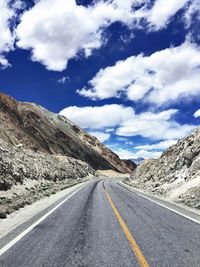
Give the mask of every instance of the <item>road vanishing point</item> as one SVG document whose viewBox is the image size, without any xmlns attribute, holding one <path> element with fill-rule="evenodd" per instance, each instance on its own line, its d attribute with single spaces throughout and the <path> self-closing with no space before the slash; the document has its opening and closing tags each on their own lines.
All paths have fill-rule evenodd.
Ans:
<svg viewBox="0 0 200 267">
<path fill-rule="evenodd" d="M 131 190 L 117 181 L 113 180 L 104 180 L 102 179 L 86 183 L 78 189 L 70 193 L 29 225 L 0 248 L 0 267 L 49 267 L 53 266 L 58 267 L 67 266 L 90 267 L 146 267 L 150 266 L 155 267 L 200 267 L 200 225 L 198 221 L 170 207 L 147 198 Z"/>
</svg>

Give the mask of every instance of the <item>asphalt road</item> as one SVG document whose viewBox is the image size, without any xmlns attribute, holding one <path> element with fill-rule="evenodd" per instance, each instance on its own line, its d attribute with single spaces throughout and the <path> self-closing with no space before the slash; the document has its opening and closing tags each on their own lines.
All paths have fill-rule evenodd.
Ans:
<svg viewBox="0 0 200 267">
<path fill-rule="evenodd" d="M 102 181 L 90 182 L 65 202 L 44 220 L 36 226 L 0 257 L 0 266 L 15 267 L 65 266 L 85 266 L 92 267 L 101 266 L 116 267 L 143 266 L 145 267 L 150 266 L 173 267 L 177 266 L 200 267 L 200 225 L 181 216 L 150 201 L 123 187 L 114 181 Z"/>
</svg>

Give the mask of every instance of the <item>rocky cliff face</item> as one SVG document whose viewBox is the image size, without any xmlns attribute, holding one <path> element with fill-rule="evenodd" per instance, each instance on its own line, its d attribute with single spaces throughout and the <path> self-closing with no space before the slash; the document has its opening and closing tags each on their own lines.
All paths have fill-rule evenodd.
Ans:
<svg viewBox="0 0 200 267">
<path fill-rule="evenodd" d="M 200 127 L 194 133 L 187 137 L 179 141 L 164 152 L 159 159 L 152 159 L 144 160 L 138 167 L 135 171 L 132 176 L 131 184 L 133 185 L 161 195 L 167 196 L 173 200 L 180 202 L 183 202 L 193 207 L 200 207 L 200 200 L 199 196 L 200 190 Z"/>
<path fill-rule="evenodd" d="M 13 145 L 19 145 L 31 150 L 43 152 L 54 155 L 63 155 L 84 161 L 95 169 L 112 169 L 124 173 L 131 173 L 135 168 L 135 164 L 126 161 L 120 160 L 118 156 L 105 146 L 95 137 L 89 135 L 79 127 L 69 120 L 62 116 L 50 112 L 38 105 L 30 103 L 23 103 L 15 101 L 13 98 L 1 93 L 0 96 L 0 139 L 5 141 Z"/>
</svg>

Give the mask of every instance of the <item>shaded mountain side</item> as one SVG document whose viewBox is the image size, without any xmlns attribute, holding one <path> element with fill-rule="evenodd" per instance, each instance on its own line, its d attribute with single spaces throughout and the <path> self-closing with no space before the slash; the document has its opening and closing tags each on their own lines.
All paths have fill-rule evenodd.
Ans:
<svg viewBox="0 0 200 267">
<path fill-rule="evenodd" d="M 26 103 L 18 102 L 12 98 L 0 92 L 0 138 L 13 145 L 21 145 L 25 148 L 56 155 L 63 155 L 72 157 L 76 159 L 79 159 L 87 163 L 95 169 L 112 169 L 124 173 L 130 173 L 135 169 L 136 165 L 128 161 L 123 161 L 114 153 L 104 145 L 96 138 L 86 133 L 86 132 L 69 120 L 62 116 L 52 113 L 40 106 L 32 103 Z"/>
<path fill-rule="evenodd" d="M 170 147 L 162 154 L 160 158 L 156 159 L 148 159 L 143 161 L 132 174 L 130 183 L 133 185 L 161 195 L 166 196 L 173 200 L 180 202 L 183 202 L 188 205 L 194 207 L 200 207 L 200 199 L 199 195 L 200 189 L 200 128 L 197 128 L 194 133 L 179 141 L 174 145 Z"/>
</svg>

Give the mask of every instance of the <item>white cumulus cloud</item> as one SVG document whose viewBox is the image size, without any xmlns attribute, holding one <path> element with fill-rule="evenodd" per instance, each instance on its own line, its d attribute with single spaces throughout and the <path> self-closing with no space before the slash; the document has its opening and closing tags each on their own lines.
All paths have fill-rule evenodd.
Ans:
<svg viewBox="0 0 200 267">
<path fill-rule="evenodd" d="M 141 54 L 137 56 L 132 56 L 124 60 L 119 61 L 114 65 L 100 70 L 93 79 L 89 81 L 89 87 L 78 90 L 78 93 L 83 96 L 93 99 L 105 99 L 113 97 L 117 97 L 119 98 L 125 95 L 129 99 L 133 101 L 138 101 L 140 100 L 160 105 L 173 102 L 182 99 L 196 96 L 200 94 L 200 87 L 199 83 L 200 71 L 200 50 L 198 46 L 187 41 L 180 46 L 168 48 L 167 49 L 156 52 L 149 56 L 145 56 Z"/>
<path fill-rule="evenodd" d="M 149 151 L 156 150 L 165 150 L 171 146 L 177 143 L 177 140 L 168 140 L 164 141 L 161 141 L 161 142 L 149 145 L 145 145 L 135 146 L 134 149 L 145 150 Z"/>
<path fill-rule="evenodd" d="M 7 59 L 5 58 L 5 54 L 11 50 L 13 49 L 14 38 L 12 33 L 10 29 L 10 21 L 13 17 L 14 15 L 14 11 L 8 6 L 9 1 L 4 0 L 0 0 L 0 66 L 3 68 L 5 68 L 9 66 L 10 65 Z"/>
<path fill-rule="evenodd" d="M 182 125 L 175 121 L 173 117 L 179 110 L 174 109 L 170 109 L 160 112 L 156 113 L 150 112 L 144 112 L 137 115 L 132 107 L 126 107 L 122 105 L 112 104 L 111 105 L 97 106 L 92 107 L 88 106 L 84 107 L 80 107 L 74 106 L 63 109 L 60 113 L 61 115 L 65 116 L 76 123 L 80 126 L 84 128 L 93 129 L 101 129 L 106 128 L 115 127 L 115 134 L 119 136 L 126 137 L 131 137 L 139 135 L 154 140 L 166 140 L 179 139 L 186 136 L 188 134 L 195 128 L 195 126 L 187 124 Z"/>
<path fill-rule="evenodd" d="M 191 3 L 190 4 L 186 10 L 185 15 L 184 13 L 184 18 L 186 26 L 186 28 L 190 27 L 193 21 L 195 15 L 196 19 L 200 20 L 200 4 L 199 0 L 193 0 L 189 2 Z"/>
<path fill-rule="evenodd" d="M 184 7 L 187 0 L 172 1 L 156 0 L 152 8 L 148 8 L 149 1 L 141 0 L 123 0 L 97 1 L 92 5 L 86 7 L 81 5 L 77 5 L 75 0 L 38 0 L 32 8 L 24 12 L 20 19 L 21 20 L 16 30 L 18 40 L 17 45 L 21 48 L 31 50 L 32 54 L 32 60 L 37 61 L 45 65 L 48 70 L 61 71 L 65 69 L 70 59 L 75 58 L 81 53 L 86 57 L 90 56 L 94 49 L 100 48 L 105 42 L 103 35 L 104 30 L 113 23 L 119 21 L 131 29 L 138 28 L 145 30 L 158 30 L 166 26 L 171 17 L 179 10 Z M 140 21 L 146 21 L 142 27 Z"/>
<path fill-rule="evenodd" d="M 157 0 L 152 8 L 152 9 L 146 11 L 146 17 L 154 29 L 154 30 L 158 30 L 162 28 L 167 26 L 168 22 L 169 22 L 171 17 L 173 16 L 189 2 L 189 0 L 180 0 L 176 1 L 172 0 L 167 1 L 165 0 Z"/>
<path fill-rule="evenodd" d="M 63 84 L 64 84 L 68 81 L 70 81 L 70 78 L 68 76 L 64 76 L 57 80 L 58 83 Z"/>
<path fill-rule="evenodd" d="M 177 110 L 170 109 L 165 111 L 157 113 L 147 112 L 142 113 L 135 116 L 130 120 L 128 120 L 120 125 L 117 130 L 115 134 L 122 136 L 142 136 L 148 138 L 152 140 L 162 140 L 179 139 L 184 137 L 190 133 L 195 129 L 195 126 L 186 124 L 181 125 L 173 119 L 173 115 L 176 114 Z"/>
<path fill-rule="evenodd" d="M 134 116 L 134 110 L 130 107 L 125 107 L 122 105 L 113 104 L 111 105 L 97 106 L 91 107 L 93 106 L 80 107 L 74 106 L 68 107 L 64 109 L 59 113 L 64 116 L 65 116 L 80 126 L 84 128 L 91 128 L 95 129 L 109 127 L 109 128 L 115 126 L 120 125 L 121 123 L 130 119 Z"/>
<path fill-rule="evenodd" d="M 153 158 L 159 158 L 161 156 L 162 152 L 152 151 L 141 150 L 136 152 L 124 149 L 117 149 L 119 150 L 114 150 L 115 153 L 122 159 L 129 159 L 146 158 L 144 159 Z"/>
<path fill-rule="evenodd" d="M 109 133 L 105 133 L 100 131 L 91 131 L 87 132 L 91 135 L 92 135 L 96 137 L 101 141 L 99 142 L 104 142 L 108 140 L 109 140 L 110 136 L 110 134 Z"/>
<path fill-rule="evenodd" d="M 32 60 L 40 62 L 45 65 L 47 69 L 58 71 L 64 70 L 67 66 L 68 60 L 77 56 L 79 52 L 83 52 L 86 57 L 91 55 L 92 51 L 100 47 L 104 41 L 102 34 L 103 29 L 104 29 L 114 22 L 119 21 L 127 25 L 131 24 L 133 19 L 132 8 L 132 4 L 139 1 L 131 0 L 125 2 L 127 3 L 118 0 L 108 1 L 109 2 L 99 1 L 93 5 L 86 7 L 76 4 L 75 0 L 41 0 L 36 2 L 35 6 L 31 9 L 27 11 L 22 15 L 20 24 L 18 26 L 16 31 L 18 39 L 17 45 L 21 48 L 26 49 L 30 49 L 32 52 Z"/>
<path fill-rule="evenodd" d="M 200 109 L 196 110 L 196 111 L 193 115 L 195 118 L 200 117 Z"/>
<path fill-rule="evenodd" d="M 8 63 L 3 53 L 11 50 L 16 39 L 18 47 L 31 51 L 32 60 L 40 62 L 49 70 L 60 71 L 66 69 L 69 59 L 76 58 L 82 55 L 87 57 L 92 54 L 94 49 L 99 49 L 106 41 L 104 31 L 113 23 L 120 22 L 132 30 L 137 28 L 146 31 L 156 31 L 166 27 L 171 18 L 181 9 L 185 9 L 184 22 L 185 20 L 186 29 L 191 22 L 192 15 L 197 11 L 199 6 L 198 1 L 183 0 L 175 1 L 156 0 L 150 9 L 150 0 L 111 0 L 107 1 L 99 0 L 88 6 L 78 5 L 75 0 L 37 0 L 32 8 L 26 9 L 27 5 L 25 1 L 19 0 L 12 1 L 10 0 L 0 0 L 0 19 L 1 23 L 0 28 L 1 33 L 0 40 L 0 51 L 1 55 L 0 59 L 1 65 L 7 66 Z M 133 31 L 128 35 L 128 39 L 122 34 L 120 38 L 126 42 L 135 35 Z M 10 19 L 13 20 L 12 26 L 14 29 L 10 30 Z"/>
</svg>

